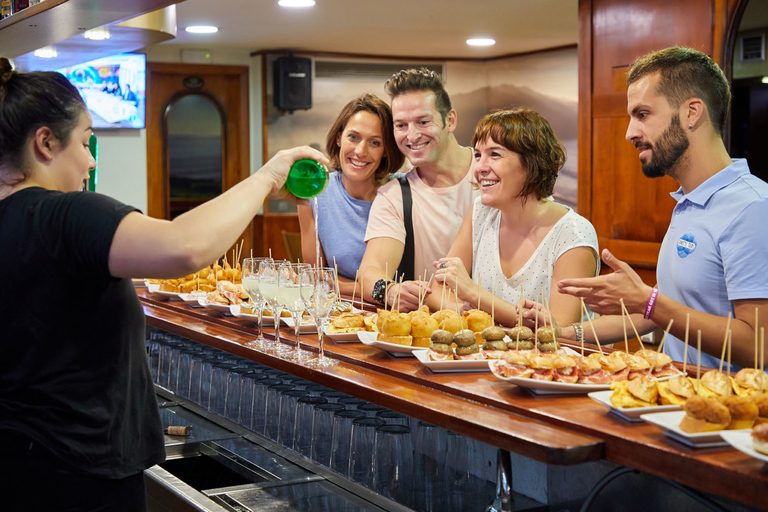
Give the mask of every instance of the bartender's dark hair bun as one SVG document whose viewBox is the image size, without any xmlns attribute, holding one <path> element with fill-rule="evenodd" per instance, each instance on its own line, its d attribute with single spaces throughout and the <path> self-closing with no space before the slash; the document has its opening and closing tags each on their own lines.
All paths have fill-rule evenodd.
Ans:
<svg viewBox="0 0 768 512">
<path fill-rule="evenodd" d="M 4 57 L 0 57 L 0 86 L 4 85 L 11 77 L 14 73 L 10 60 Z"/>
</svg>

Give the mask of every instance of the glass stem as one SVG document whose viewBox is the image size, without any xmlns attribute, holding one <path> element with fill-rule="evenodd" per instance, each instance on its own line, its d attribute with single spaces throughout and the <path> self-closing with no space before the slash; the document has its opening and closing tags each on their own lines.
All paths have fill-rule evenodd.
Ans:
<svg viewBox="0 0 768 512">
<path fill-rule="evenodd" d="M 325 318 L 321 318 L 319 323 L 318 330 L 319 350 L 318 359 L 321 360 L 324 358 L 324 332 L 325 328 L 326 320 Z"/>
<path fill-rule="evenodd" d="M 296 346 L 297 350 L 300 350 L 300 335 L 302 315 L 302 311 L 297 313 L 293 313 L 294 319 L 296 339 Z"/>
<path fill-rule="evenodd" d="M 263 340 L 264 340 L 263 331 L 263 314 L 265 303 L 261 302 L 257 304 L 258 308 L 258 339 Z"/>
<path fill-rule="evenodd" d="M 280 320 L 282 308 L 278 307 L 273 307 L 273 312 L 275 316 L 275 346 L 279 346 L 280 340 Z"/>
</svg>

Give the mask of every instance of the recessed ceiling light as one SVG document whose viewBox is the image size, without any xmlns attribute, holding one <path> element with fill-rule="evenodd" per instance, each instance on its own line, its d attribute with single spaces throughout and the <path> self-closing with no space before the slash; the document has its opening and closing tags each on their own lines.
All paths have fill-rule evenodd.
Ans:
<svg viewBox="0 0 768 512">
<path fill-rule="evenodd" d="M 41 48 L 34 51 L 34 56 L 41 58 L 49 59 L 50 58 L 54 58 L 58 56 L 58 52 L 54 46 L 46 46 Z"/>
<path fill-rule="evenodd" d="M 101 40 L 110 39 L 111 35 L 108 29 L 104 27 L 100 27 L 89 30 L 86 30 L 83 34 L 85 38 L 93 40 Z"/>
<path fill-rule="evenodd" d="M 212 26 L 199 25 L 197 26 L 189 26 L 185 28 L 186 32 L 200 34 L 207 34 L 214 33 L 218 32 L 218 27 Z"/>
<path fill-rule="evenodd" d="M 311 7 L 315 5 L 315 0 L 279 0 L 278 5 L 285 7 Z"/>
<path fill-rule="evenodd" d="M 491 38 L 471 38 L 466 40 L 466 44 L 473 46 L 492 46 L 497 42 Z"/>
</svg>

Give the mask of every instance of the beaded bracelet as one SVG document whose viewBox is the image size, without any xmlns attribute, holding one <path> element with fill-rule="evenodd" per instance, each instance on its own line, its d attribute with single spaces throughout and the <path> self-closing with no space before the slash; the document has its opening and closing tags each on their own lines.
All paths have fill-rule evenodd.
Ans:
<svg viewBox="0 0 768 512">
<path fill-rule="evenodd" d="M 653 287 L 651 294 L 647 303 L 644 315 L 644 319 L 650 319 L 654 308 L 658 293 L 658 288 Z"/>
<path fill-rule="evenodd" d="M 581 323 L 582 322 L 576 322 L 572 324 L 571 324 L 574 328 L 576 336 L 576 341 L 581 345 L 584 341 L 584 336 L 583 327 Z"/>
</svg>

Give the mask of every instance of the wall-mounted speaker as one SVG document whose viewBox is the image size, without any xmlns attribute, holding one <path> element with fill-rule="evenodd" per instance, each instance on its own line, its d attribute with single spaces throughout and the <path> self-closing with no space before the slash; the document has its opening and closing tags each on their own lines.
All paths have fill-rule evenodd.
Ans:
<svg viewBox="0 0 768 512">
<path fill-rule="evenodd" d="M 312 62 L 310 58 L 305 58 L 289 56 L 277 58 L 274 62 L 273 72 L 274 80 L 274 103 L 277 108 L 283 110 L 304 110 L 312 108 Z"/>
</svg>

